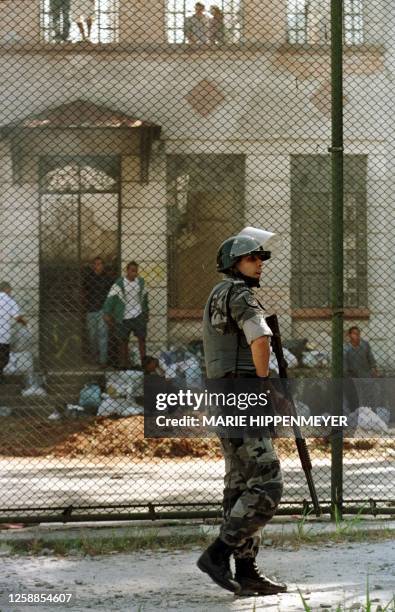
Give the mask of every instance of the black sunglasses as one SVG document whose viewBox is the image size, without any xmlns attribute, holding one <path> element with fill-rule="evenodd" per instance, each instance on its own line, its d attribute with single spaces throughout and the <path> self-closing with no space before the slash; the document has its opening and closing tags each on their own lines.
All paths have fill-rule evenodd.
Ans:
<svg viewBox="0 0 395 612">
<path fill-rule="evenodd" d="M 253 258 L 252 261 L 256 261 L 257 259 L 261 259 L 259 260 L 264 261 L 270 259 L 271 255 L 271 252 L 269 251 L 262 251 L 260 252 L 254 252 L 246 254 L 246 256 Z"/>
</svg>

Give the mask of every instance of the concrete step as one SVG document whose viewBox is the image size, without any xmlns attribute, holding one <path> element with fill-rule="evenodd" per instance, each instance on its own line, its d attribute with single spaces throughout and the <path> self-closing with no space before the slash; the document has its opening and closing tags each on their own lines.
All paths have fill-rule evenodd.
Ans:
<svg viewBox="0 0 395 612">
<path fill-rule="evenodd" d="M 2 397 L 8 396 L 19 395 L 24 387 L 24 385 L 20 384 L 2 383 L 4 384 L 0 384 L 0 402 Z"/>
<path fill-rule="evenodd" d="M 74 413 L 66 409 L 66 404 L 60 405 L 57 403 L 47 403 L 40 405 L 32 405 L 28 406 L 22 405 L 8 406 L 11 410 L 11 414 L 6 416 L 24 419 L 34 428 L 35 423 L 40 419 L 46 419 L 49 415 L 55 411 L 59 412 L 65 418 L 72 418 Z M 96 415 L 96 409 L 91 409 L 87 408 L 82 412 L 77 414 L 84 417 Z M 0 426 L 1 424 L 1 416 L 0 418 Z"/>
<path fill-rule="evenodd" d="M 105 371 L 96 369 L 94 369 L 87 371 L 72 371 L 74 370 L 60 372 L 54 371 L 45 372 L 45 376 L 48 383 L 59 383 L 71 382 L 80 383 L 84 384 L 93 380 L 98 379 L 105 380 Z"/>
<path fill-rule="evenodd" d="M 105 381 L 105 371 L 93 368 L 86 371 L 73 370 L 61 371 L 38 371 L 37 374 L 44 376 L 47 383 L 64 384 L 62 383 L 68 384 L 72 383 L 79 384 L 84 384 L 96 379 Z M 25 384 L 28 375 L 4 375 L 4 384 Z"/>
<path fill-rule="evenodd" d="M 8 406 L 12 411 L 10 415 L 11 417 L 18 418 L 27 419 L 34 427 L 34 423 L 39 419 L 45 419 L 52 413 L 56 410 L 59 411 L 59 406 L 55 404 L 51 404 L 46 404 L 28 407 L 23 405 Z"/>
<path fill-rule="evenodd" d="M 84 384 L 79 383 L 67 384 L 58 384 L 42 385 L 49 395 L 55 395 L 69 397 L 79 396 L 78 395 Z M 22 391 L 26 388 L 25 385 L 12 385 L 4 384 L 0 386 L 0 401 L 6 398 L 22 397 Z M 104 390 L 104 381 L 95 380 L 90 382 L 99 384 Z"/>
<path fill-rule="evenodd" d="M 23 384 L 25 380 L 25 375 L 8 375 L 4 374 L 4 383 L 2 384 Z"/>
<path fill-rule="evenodd" d="M 79 396 L 78 394 L 68 395 L 60 393 L 56 394 L 47 394 L 47 396 L 31 396 L 25 397 L 20 394 L 12 396 L 0 396 L 0 405 L 4 406 L 15 407 L 13 406 L 37 407 L 50 404 L 63 405 L 70 403 L 74 404 L 78 403 Z"/>
<path fill-rule="evenodd" d="M 0 385 L 0 406 L 12 409 L 12 415 L 20 417 L 30 417 L 34 415 L 47 417 L 55 408 L 58 409 L 66 408 L 66 404 L 78 404 L 79 394 L 84 385 L 90 383 L 95 383 L 100 385 L 103 391 L 105 388 L 105 371 L 93 368 L 86 370 L 50 371 L 42 374 L 46 377 L 44 387 L 47 392 L 47 396 L 23 396 L 22 391 L 26 386 L 26 377 L 17 375 L 5 377 L 5 382 Z"/>
</svg>

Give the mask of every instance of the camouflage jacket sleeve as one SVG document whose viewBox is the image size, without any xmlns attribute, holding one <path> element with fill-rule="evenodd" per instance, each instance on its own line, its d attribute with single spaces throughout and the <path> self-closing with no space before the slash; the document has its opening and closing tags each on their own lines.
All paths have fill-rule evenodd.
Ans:
<svg viewBox="0 0 395 612">
<path fill-rule="evenodd" d="M 245 287 L 233 291 L 229 304 L 230 312 L 232 317 L 239 327 L 244 333 L 249 344 L 261 336 L 271 336 L 272 333 L 266 321 L 264 312 L 251 290 Z"/>
</svg>

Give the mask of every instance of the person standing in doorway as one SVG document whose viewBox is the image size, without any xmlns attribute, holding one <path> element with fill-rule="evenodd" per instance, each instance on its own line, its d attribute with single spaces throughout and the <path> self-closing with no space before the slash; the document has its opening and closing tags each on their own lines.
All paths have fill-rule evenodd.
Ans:
<svg viewBox="0 0 395 612">
<path fill-rule="evenodd" d="M 99 256 L 94 258 L 88 270 L 83 279 L 83 292 L 86 311 L 86 322 L 89 339 L 90 352 L 92 359 L 103 367 L 107 366 L 108 352 L 108 328 L 103 318 L 103 306 L 113 281 L 106 275 L 103 259 Z"/>
<path fill-rule="evenodd" d="M 12 287 L 8 282 L 1 282 L 0 285 L 0 383 L 3 382 L 3 371 L 9 360 L 10 354 L 10 346 L 12 330 L 12 323 L 16 321 L 25 326 L 27 323 L 24 317 L 20 315 L 20 309 L 15 300 L 11 297 Z"/>
<path fill-rule="evenodd" d="M 116 333 L 119 343 L 119 366 L 123 369 L 127 369 L 131 367 L 129 355 L 129 339 L 132 331 L 138 340 L 141 363 L 143 364 L 146 352 L 146 345 L 147 325 L 149 313 L 148 302 L 148 296 L 144 280 L 138 273 L 138 264 L 134 261 L 130 261 L 126 267 L 126 275 L 118 279 L 112 286 L 105 302 L 103 310 L 105 320 L 110 326 L 115 320 L 116 326 Z"/>
</svg>

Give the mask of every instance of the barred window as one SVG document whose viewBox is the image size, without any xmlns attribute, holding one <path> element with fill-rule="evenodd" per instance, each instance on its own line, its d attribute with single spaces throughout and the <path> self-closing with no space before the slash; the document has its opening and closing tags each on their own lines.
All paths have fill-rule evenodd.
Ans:
<svg viewBox="0 0 395 612">
<path fill-rule="evenodd" d="M 312 2 L 309 0 L 288 0 L 287 20 L 288 24 L 288 41 L 292 44 L 304 44 L 310 42 L 311 34 L 311 30 L 313 26 L 313 22 L 320 22 L 320 26 L 322 33 L 322 37 L 321 42 L 329 41 L 329 31 L 330 9 L 328 3 L 317 0 Z M 347 45 L 358 45 L 364 43 L 363 26 L 363 5 L 362 0 L 344 0 L 344 43 Z M 318 27 L 316 23 L 314 27 Z"/>
<path fill-rule="evenodd" d="M 95 43 L 112 43 L 118 41 L 118 0 L 72 0 L 41 0 L 41 34 L 43 42 L 58 43 L 70 42 L 75 43 L 84 41 Z"/>
<path fill-rule="evenodd" d="M 344 34 L 345 44 L 350 45 L 357 45 L 363 43 L 363 13 L 362 0 L 345 0 L 344 5 Z"/>
<path fill-rule="evenodd" d="M 213 14 L 212 5 L 205 7 L 203 14 L 207 21 L 207 32 L 200 28 L 194 41 L 198 44 L 228 44 L 240 42 L 241 30 L 241 0 L 220 0 L 212 4 L 220 10 Z M 193 24 L 188 20 L 195 15 L 195 8 L 196 0 L 167 0 L 166 18 L 167 30 L 167 38 L 169 43 L 176 44 L 192 42 L 188 36 L 188 31 L 190 32 L 193 28 Z"/>
<path fill-rule="evenodd" d="M 307 0 L 288 0 L 288 9 L 287 13 L 288 27 L 288 41 L 293 44 L 303 44 L 307 42 L 308 38 L 307 28 L 308 8 L 308 4 Z"/>
<path fill-rule="evenodd" d="M 330 234 L 331 218 L 331 182 L 330 155 L 294 155 L 291 161 L 291 292 L 292 308 L 326 308 L 330 306 L 331 294 L 330 278 L 331 256 Z M 344 306 L 351 308 L 366 308 L 368 303 L 367 288 L 367 219 L 366 196 L 366 171 L 367 157 L 363 155 L 346 155 L 345 159 L 344 192 Z"/>
</svg>

